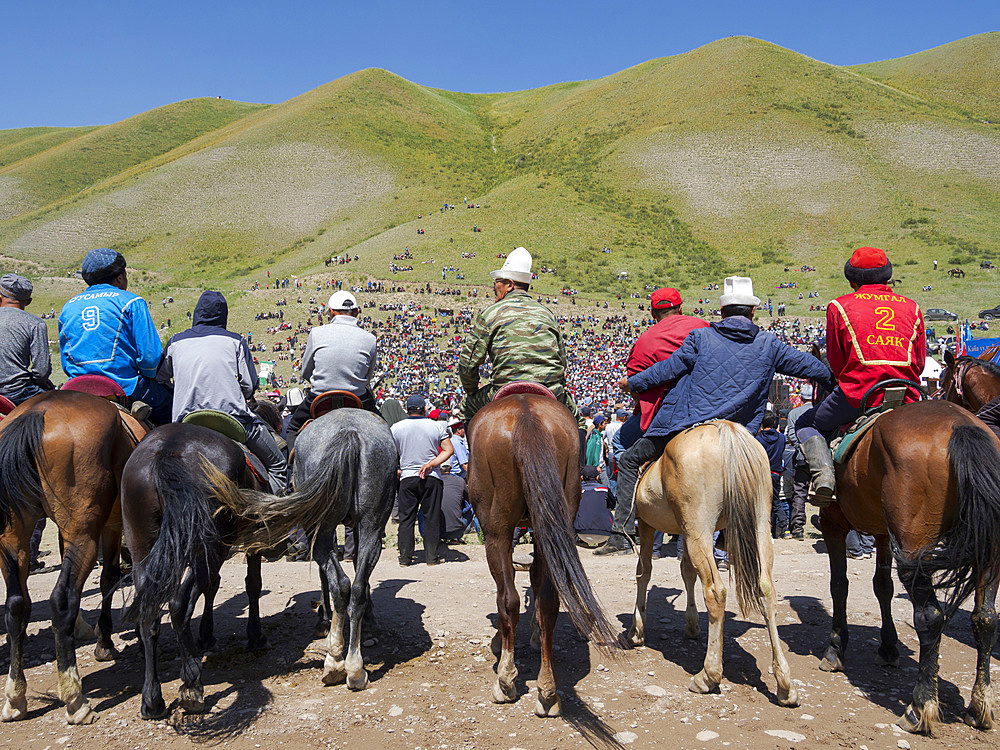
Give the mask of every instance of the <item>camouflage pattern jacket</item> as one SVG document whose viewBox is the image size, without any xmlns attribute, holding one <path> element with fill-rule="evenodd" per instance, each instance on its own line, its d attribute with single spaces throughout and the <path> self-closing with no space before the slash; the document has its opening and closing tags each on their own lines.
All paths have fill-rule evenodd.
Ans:
<svg viewBox="0 0 1000 750">
<path fill-rule="evenodd" d="M 501 300 L 483 309 L 476 317 L 459 361 L 459 376 L 467 394 L 479 389 L 479 367 L 489 358 L 492 364 L 492 387 L 499 387 L 515 381 L 530 381 L 545 385 L 558 397 L 564 393 L 566 366 L 566 351 L 558 324 L 552 312 L 525 291 L 515 288 Z"/>
</svg>

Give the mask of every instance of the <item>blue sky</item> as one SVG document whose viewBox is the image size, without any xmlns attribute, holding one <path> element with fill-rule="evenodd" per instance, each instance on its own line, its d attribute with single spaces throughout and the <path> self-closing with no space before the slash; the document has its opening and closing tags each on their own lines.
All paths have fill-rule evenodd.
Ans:
<svg viewBox="0 0 1000 750">
<path fill-rule="evenodd" d="M 104 124 L 175 101 L 203 95 L 248 101 L 279 102 L 363 67 L 382 67 L 424 85 L 463 91 L 498 91 L 530 88 L 557 82 L 601 77 L 652 58 L 680 53 L 725 36 L 740 34 L 761 38 L 833 64 L 851 64 L 902 56 L 977 33 L 1000 29 L 1000 1 L 942 2 L 883 0 L 748 2 L 735 1 L 602 3 L 589 0 L 537 2 L 383 2 L 371 0 L 346 4 L 338 0 L 271 3 L 174 0 L 170 3 L 120 2 L 34 2 L 5 2 L 0 23 L 0 128 L 46 125 Z"/>
</svg>

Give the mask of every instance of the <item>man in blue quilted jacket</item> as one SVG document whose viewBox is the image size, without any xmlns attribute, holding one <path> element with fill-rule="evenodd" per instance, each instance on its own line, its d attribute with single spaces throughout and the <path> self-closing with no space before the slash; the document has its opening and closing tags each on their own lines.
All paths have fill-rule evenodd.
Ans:
<svg viewBox="0 0 1000 750">
<path fill-rule="evenodd" d="M 755 434 L 765 413 L 769 387 L 776 372 L 795 377 L 817 381 L 830 390 L 837 384 L 828 367 L 809 353 L 802 352 L 780 341 L 775 334 L 760 329 L 753 322 L 754 313 L 761 300 L 753 294 L 752 279 L 744 277 L 728 277 L 725 282 L 720 304 L 723 319 L 705 328 L 693 330 L 671 356 L 620 382 L 621 389 L 633 393 L 641 393 L 674 380 L 678 381 L 667 393 L 660 408 L 646 431 L 619 459 L 619 495 L 632 503 L 639 470 L 644 463 L 659 458 L 672 435 L 698 423 L 713 419 L 727 419 L 744 425 Z M 609 539 L 606 554 L 630 548 L 625 534 L 616 533 Z"/>
</svg>

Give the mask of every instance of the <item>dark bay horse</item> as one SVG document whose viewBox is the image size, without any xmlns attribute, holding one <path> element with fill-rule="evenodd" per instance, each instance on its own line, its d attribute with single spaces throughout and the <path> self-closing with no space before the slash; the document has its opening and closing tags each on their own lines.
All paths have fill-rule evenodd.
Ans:
<svg viewBox="0 0 1000 750">
<path fill-rule="evenodd" d="M 213 603 L 221 582 L 219 571 L 239 530 L 237 521 L 230 513 L 218 513 L 219 505 L 213 498 L 214 482 L 227 481 L 234 486 L 259 491 L 266 485 L 248 467 L 243 451 L 235 441 L 206 427 L 190 424 L 169 424 L 153 430 L 134 451 L 123 472 L 121 495 L 125 540 L 132 554 L 135 596 L 127 616 L 136 623 L 143 647 L 145 672 L 140 713 L 146 719 L 162 717 L 166 712 L 157 670 L 157 649 L 162 606 L 168 602 L 171 622 L 178 639 L 182 682 L 178 697 L 181 707 L 190 712 L 204 711 L 204 691 L 201 679 L 201 651 L 214 647 Z M 260 627 L 261 554 L 247 556 L 246 589 L 249 601 L 247 632 L 249 649 L 261 649 L 267 644 Z M 192 636 L 189 625 L 199 596 L 206 597 L 198 642 Z"/>
<path fill-rule="evenodd" d="M 830 671 L 842 671 L 848 641 L 846 535 L 852 529 L 875 536 L 877 548 L 874 588 L 882 616 L 881 642 L 877 658 L 880 664 L 893 666 L 898 663 L 898 638 L 891 614 L 893 558 L 914 610 L 914 624 L 920 642 L 918 675 L 911 702 L 898 724 L 908 731 L 931 734 L 938 717 L 939 646 L 944 625 L 970 594 L 974 594 L 973 629 L 978 651 L 976 678 L 965 721 L 981 729 L 993 727 L 989 664 L 997 626 L 994 602 L 1000 567 L 1000 443 L 981 420 L 955 404 L 944 401 L 922 401 L 901 406 L 880 417 L 837 471 L 836 502 L 820 511 L 822 530 L 830 558 L 833 607 L 833 631 L 820 668 Z"/>
<path fill-rule="evenodd" d="M 233 483 L 215 482 L 217 500 L 241 522 L 236 544 L 253 551 L 270 546 L 301 528 L 311 540 L 313 558 L 318 562 L 325 610 L 330 611 L 329 596 L 334 595 L 322 680 L 326 686 L 345 682 L 351 690 L 363 690 L 370 684 L 362 656 L 362 620 L 371 609 L 369 580 L 382 551 L 384 529 L 390 515 L 397 490 L 398 453 L 388 426 L 381 418 L 361 409 L 346 408 L 329 412 L 309 423 L 296 437 L 293 471 L 294 492 L 282 497 L 238 489 Z M 356 533 L 355 576 L 352 584 L 337 558 L 337 525 L 347 523 Z M 344 657 L 344 626 L 349 617 L 347 653 Z"/>
<path fill-rule="evenodd" d="M 514 643 L 521 606 L 514 580 L 512 545 L 514 530 L 528 518 L 534 535 L 534 556 L 530 571 L 541 650 L 541 664 L 535 713 L 539 716 L 558 716 L 562 712 L 553 670 L 553 634 L 561 599 L 579 631 L 607 649 L 616 641 L 616 633 L 594 595 L 578 555 L 573 524 L 581 498 L 578 430 L 575 420 L 561 403 L 544 395 L 517 394 L 492 402 L 480 410 L 469 424 L 468 433 L 471 454 L 469 496 L 485 535 L 486 557 L 496 584 L 499 627 L 493 642 L 493 652 L 499 657 L 498 676 L 491 693 L 495 703 L 516 701 Z"/>
<path fill-rule="evenodd" d="M 777 700 L 783 706 L 796 706 L 800 703 L 777 632 L 775 589 L 772 576 L 773 554 L 770 525 L 772 485 L 767 454 L 761 444 L 741 425 L 728 421 L 719 420 L 681 431 L 667 445 L 662 456 L 643 474 L 637 486 L 635 502 L 640 542 L 635 613 L 626 639 L 634 647 L 645 642 L 646 596 L 652 572 L 652 555 L 655 530 L 684 536 L 684 551 L 681 568 L 687 594 L 685 638 L 698 638 L 699 631 L 694 582 L 700 578 L 709 615 L 708 645 L 703 669 L 690 681 L 690 691 L 707 694 L 717 688 L 723 675 L 722 638 L 726 607 L 726 587 L 713 558 L 713 532 L 724 528 L 731 569 L 740 606 L 744 613 L 757 612 L 766 622 L 772 648 L 772 669 L 777 682 Z"/>
<path fill-rule="evenodd" d="M 119 483 L 125 463 L 146 428 L 105 399 L 75 391 L 50 391 L 27 400 L 0 422 L 0 562 L 7 589 L 6 612 L 11 655 L 5 702 L 0 713 L 2 721 L 20 720 L 27 716 L 26 683 L 23 667 L 23 646 L 31 608 L 27 585 L 30 534 L 39 518 L 50 517 L 59 529 L 63 547 L 61 571 L 50 598 L 57 659 L 59 697 L 65 704 L 69 724 L 91 723 L 96 717 L 84 695 L 76 664 L 76 629 L 83 585 L 96 564 L 99 543 L 103 556 L 100 586 L 103 599 L 97 631 L 96 659 L 103 661 L 113 659 L 111 595 L 120 578 L 121 511 L 119 501 Z"/>
</svg>

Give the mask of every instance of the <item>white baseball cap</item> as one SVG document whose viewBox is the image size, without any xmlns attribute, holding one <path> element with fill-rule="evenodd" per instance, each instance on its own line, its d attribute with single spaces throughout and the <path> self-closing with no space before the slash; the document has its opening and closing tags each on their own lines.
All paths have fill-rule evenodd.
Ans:
<svg viewBox="0 0 1000 750">
<path fill-rule="evenodd" d="M 327 306 L 329 310 L 340 311 L 351 311 L 359 308 L 355 298 L 350 292 L 344 291 L 338 291 L 330 296 Z"/>
<path fill-rule="evenodd" d="M 532 255 L 523 247 L 518 247 L 508 255 L 501 269 L 489 273 L 493 279 L 507 279 L 516 282 L 530 284 L 532 280 Z"/>
</svg>

